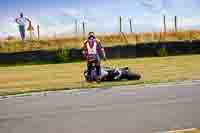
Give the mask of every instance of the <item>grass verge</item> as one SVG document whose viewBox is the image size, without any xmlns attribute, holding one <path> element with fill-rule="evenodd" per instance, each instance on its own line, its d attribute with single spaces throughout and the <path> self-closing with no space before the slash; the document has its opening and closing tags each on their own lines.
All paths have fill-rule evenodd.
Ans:
<svg viewBox="0 0 200 133">
<path fill-rule="evenodd" d="M 70 89 L 89 88 L 98 88 L 114 86 L 125 85 L 145 84 L 149 83 L 153 83 L 166 82 L 180 80 L 193 80 L 200 79 L 200 64 L 196 62 L 200 59 L 200 55 L 191 55 L 189 56 L 178 56 L 170 57 L 152 58 L 130 59 L 125 59 L 111 60 L 112 64 L 116 66 L 121 67 L 127 66 L 134 71 L 139 73 L 142 75 L 142 79 L 139 81 L 130 81 L 114 82 L 110 82 L 98 84 L 91 84 L 84 82 L 83 72 L 86 65 L 84 62 L 69 63 L 63 64 L 33 65 L 23 66 L 18 66 L 0 67 L 0 74 L 1 72 L 0 81 L 0 94 L 1 96 L 17 94 L 25 93 L 30 92 L 47 91 L 64 90 Z"/>
<path fill-rule="evenodd" d="M 168 133 L 200 133 L 200 129 L 194 128 L 192 129 L 186 129 L 173 131 L 165 132 Z"/>
<path fill-rule="evenodd" d="M 184 31 L 180 31 L 176 33 L 174 32 L 166 32 L 165 34 L 160 32 L 156 32 L 134 33 L 122 33 L 124 34 L 118 33 L 106 33 L 99 35 L 96 36 L 101 40 L 105 47 L 112 46 L 116 46 L 121 45 L 121 46 L 129 44 L 136 44 L 151 42 L 175 41 L 194 40 L 199 40 L 200 38 L 200 31 L 198 30 L 186 30 Z M 0 52 L 2 53 L 6 53 L 21 52 L 26 51 L 47 50 L 54 50 L 60 48 L 64 48 L 69 49 L 74 48 L 78 48 L 82 47 L 83 42 L 83 38 L 80 36 L 74 37 L 70 37 L 64 36 L 66 37 L 52 38 L 44 38 L 40 41 L 36 40 L 28 40 L 24 43 L 22 43 L 14 37 L 13 37 L 9 39 L 8 37 L 7 41 L 0 40 Z"/>
</svg>

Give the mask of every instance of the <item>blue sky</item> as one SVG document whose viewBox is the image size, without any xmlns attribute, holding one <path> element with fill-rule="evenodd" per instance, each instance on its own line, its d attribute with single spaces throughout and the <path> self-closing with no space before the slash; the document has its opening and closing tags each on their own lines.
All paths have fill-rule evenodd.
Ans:
<svg viewBox="0 0 200 133">
<path fill-rule="evenodd" d="M 20 12 L 24 12 L 25 16 L 29 17 L 33 22 L 34 26 L 40 23 L 41 27 L 41 31 L 43 35 L 47 35 L 62 34 L 66 33 L 71 34 L 73 33 L 75 28 L 74 24 L 74 20 L 78 19 L 80 24 L 83 20 L 84 15 L 84 21 L 86 21 L 86 25 L 87 31 L 106 32 L 118 32 L 118 17 L 123 16 L 124 31 L 128 31 L 128 18 L 131 17 L 134 21 L 134 27 L 137 32 L 144 31 L 160 31 L 162 24 L 162 15 L 165 14 L 167 15 L 167 23 L 170 28 L 174 27 L 173 26 L 173 16 L 178 14 L 179 18 L 179 23 L 181 28 L 200 28 L 200 17 L 198 13 L 200 12 L 200 0 L 0 0 L 0 16 L 2 19 L 0 22 L 0 36 L 9 34 L 14 35 L 18 35 L 18 31 L 17 26 L 14 21 L 15 17 L 19 15 Z M 81 32 L 81 25 L 79 25 L 79 29 Z"/>
</svg>

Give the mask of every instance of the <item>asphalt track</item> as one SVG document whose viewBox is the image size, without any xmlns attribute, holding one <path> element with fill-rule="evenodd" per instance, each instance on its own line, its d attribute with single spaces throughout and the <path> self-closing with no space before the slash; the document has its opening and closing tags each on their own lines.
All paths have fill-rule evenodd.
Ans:
<svg viewBox="0 0 200 133">
<path fill-rule="evenodd" d="M 151 86 L 149 85 L 141 86 L 118 87 L 107 89 L 99 89 L 75 91 L 67 91 L 43 93 L 37 93 L 30 96 L 21 97 L 17 96 L 13 96 L 6 98 L 0 98 L 0 133 L 76 133 L 144 133 L 159 132 L 176 129 L 200 127 L 200 81 L 194 81 L 192 82 L 187 82 L 179 84 L 171 84 Z"/>
</svg>

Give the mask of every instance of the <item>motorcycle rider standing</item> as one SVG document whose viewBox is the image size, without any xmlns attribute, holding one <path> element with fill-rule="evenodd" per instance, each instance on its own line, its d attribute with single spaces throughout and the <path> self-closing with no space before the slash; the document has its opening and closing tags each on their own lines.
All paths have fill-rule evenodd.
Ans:
<svg viewBox="0 0 200 133">
<path fill-rule="evenodd" d="M 89 32 L 88 37 L 88 39 L 84 41 L 83 47 L 83 51 L 82 52 L 84 56 L 87 60 L 87 66 L 89 78 L 89 81 L 93 80 L 91 78 L 92 65 L 94 62 L 96 69 L 96 76 L 97 74 L 96 80 L 99 81 L 100 81 L 101 71 L 101 65 L 100 58 L 100 54 L 102 54 L 104 60 L 106 60 L 106 56 L 104 48 L 102 46 L 101 41 L 97 39 L 94 33 L 95 32 Z"/>
</svg>

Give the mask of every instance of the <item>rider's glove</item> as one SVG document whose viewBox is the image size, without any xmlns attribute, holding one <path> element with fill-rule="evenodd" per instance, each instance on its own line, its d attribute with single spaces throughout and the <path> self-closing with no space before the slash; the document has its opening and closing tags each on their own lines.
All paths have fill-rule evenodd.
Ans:
<svg viewBox="0 0 200 133">
<path fill-rule="evenodd" d="M 107 60 L 105 52 L 103 52 L 103 58 L 105 62 Z"/>
<path fill-rule="evenodd" d="M 103 58 L 105 62 L 107 59 L 106 57 Z"/>
</svg>

